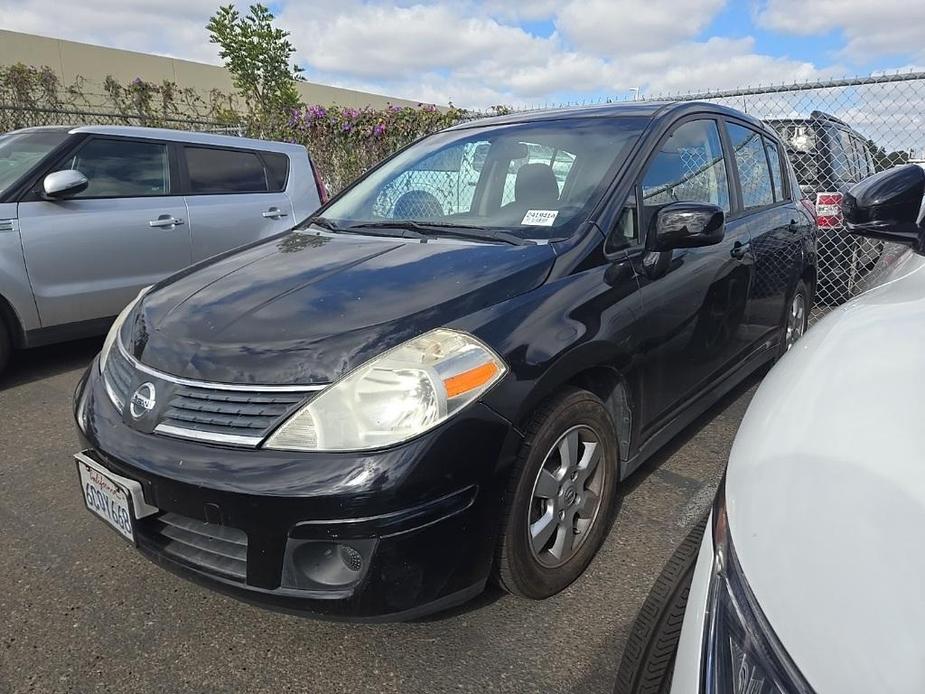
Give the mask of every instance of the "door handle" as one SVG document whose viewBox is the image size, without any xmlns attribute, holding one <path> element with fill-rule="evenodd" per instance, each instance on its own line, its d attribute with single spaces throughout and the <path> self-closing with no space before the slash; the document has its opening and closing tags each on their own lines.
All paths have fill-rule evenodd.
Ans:
<svg viewBox="0 0 925 694">
<path fill-rule="evenodd" d="M 788 226 L 788 231 L 791 233 L 797 233 L 800 229 L 799 223 L 795 220 L 791 220 Z"/>
<path fill-rule="evenodd" d="M 288 216 L 287 213 L 282 211 L 275 207 L 273 207 L 261 213 L 264 218 L 277 219 Z"/>
<path fill-rule="evenodd" d="M 150 227 L 155 228 L 173 227 L 184 224 L 184 220 L 182 219 L 176 218 L 171 215 L 161 215 L 155 220 L 151 220 L 148 222 Z"/>
<path fill-rule="evenodd" d="M 731 257 L 735 259 L 743 259 L 748 253 L 750 249 L 750 244 L 747 242 L 743 243 L 736 241 L 734 246 L 730 252 Z"/>
</svg>

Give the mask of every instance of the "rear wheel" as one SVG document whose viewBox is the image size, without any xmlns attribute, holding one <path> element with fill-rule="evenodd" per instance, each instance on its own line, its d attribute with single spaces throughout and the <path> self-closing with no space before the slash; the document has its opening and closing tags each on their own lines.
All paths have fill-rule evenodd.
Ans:
<svg viewBox="0 0 925 694">
<path fill-rule="evenodd" d="M 558 593 L 578 578 L 591 561 L 607 534 L 615 511 L 618 453 L 615 431 L 611 416 L 599 398 L 584 390 L 568 389 L 535 414 L 527 430 L 527 436 L 507 490 L 503 522 L 496 561 L 496 577 L 503 588 L 512 593 L 532 599 L 543 599 Z"/>
<path fill-rule="evenodd" d="M 800 280 L 790 298 L 782 327 L 780 356 L 790 350 L 794 345 L 805 333 L 808 327 L 810 307 L 809 290 L 805 281 Z"/>
<path fill-rule="evenodd" d="M 12 346 L 9 331 L 4 321 L 0 317 L 0 374 L 2 374 L 8 362 L 12 350 Z"/>
<path fill-rule="evenodd" d="M 614 692 L 618 694 L 667 694 L 670 690 L 673 671 L 683 620 L 700 545 L 707 522 L 706 516 L 698 523 L 669 560 L 646 599 L 634 624 L 626 644 Z"/>
</svg>

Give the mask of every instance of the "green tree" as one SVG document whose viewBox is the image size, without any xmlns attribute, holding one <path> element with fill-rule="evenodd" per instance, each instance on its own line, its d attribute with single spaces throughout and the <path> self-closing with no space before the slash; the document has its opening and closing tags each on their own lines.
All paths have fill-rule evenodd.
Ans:
<svg viewBox="0 0 925 694">
<path fill-rule="evenodd" d="M 262 136 L 271 136 L 284 125 L 291 110 L 302 105 L 295 83 L 301 78 L 302 69 L 289 61 L 296 50 L 289 40 L 289 33 L 273 26 L 274 16 L 267 7 L 259 3 L 250 6 L 248 15 L 242 16 L 232 4 L 220 6 L 207 25 L 211 41 L 220 47 L 219 54 L 232 76 L 235 87 L 244 102 L 249 114 L 249 126 L 253 133 Z"/>
<path fill-rule="evenodd" d="M 872 140 L 867 140 L 867 146 L 871 154 L 877 171 L 882 171 L 900 165 L 908 163 L 910 156 L 909 152 L 900 150 L 887 153 L 883 147 L 878 145 Z"/>
</svg>

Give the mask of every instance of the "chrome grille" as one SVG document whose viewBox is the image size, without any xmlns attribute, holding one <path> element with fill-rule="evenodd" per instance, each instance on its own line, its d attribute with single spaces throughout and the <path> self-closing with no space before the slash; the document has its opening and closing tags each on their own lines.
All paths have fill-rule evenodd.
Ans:
<svg viewBox="0 0 925 694">
<path fill-rule="evenodd" d="M 305 394 L 293 393 L 266 394 L 217 390 L 203 388 L 177 387 L 155 431 L 190 438 L 206 438 L 211 435 L 219 437 L 227 442 L 256 446 L 276 423 L 292 411 L 305 399 Z"/>
<path fill-rule="evenodd" d="M 236 386 L 232 384 L 207 383 L 178 378 L 152 369 L 135 361 L 117 344 L 112 349 L 103 375 L 107 393 L 118 410 L 123 411 L 133 392 L 142 382 L 149 381 L 155 385 L 159 407 L 154 420 L 146 431 L 169 436 L 226 445 L 256 447 L 274 428 L 324 386 Z"/>
<path fill-rule="evenodd" d="M 162 553 L 204 571 L 243 583 L 246 581 L 247 556 L 247 535 L 238 529 L 197 520 L 173 513 L 165 513 L 141 524 L 141 534 Z"/>
<path fill-rule="evenodd" d="M 107 389 L 117 408 L 121 410 L 131 393 L 130 389 L 134 375 L 131 365 L 121 354 L 118 349 L 113 349 L 107 361 L 106 371 L 104 375 Z"/>
</svg>

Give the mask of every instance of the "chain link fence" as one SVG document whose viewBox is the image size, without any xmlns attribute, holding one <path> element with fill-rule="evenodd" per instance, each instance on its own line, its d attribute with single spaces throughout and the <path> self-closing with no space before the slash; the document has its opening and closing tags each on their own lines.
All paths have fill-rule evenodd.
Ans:
<svg viewBox="0 0 925 694">
<path fill-rule="evenodd" d="M 884 244 L 846 234 L 840 212 L 841 197 L 851 186 L 872 173 L 910 162 L 925 162 L 925 72 L 911 72 L 817 82 L 682 94 L 647 95 L 643 100 L 704 101 L 724 104 L 762 119 L 778 131 L 785 143 L 804 196 L 817 215 L 819 266 L 817 300 L 813 320 L 833 306 L 841 304 L 862 290 L 884 252 Z M 477 148 L 451 161 L 436 161 L 400 180 L 385 193 L 381 204 L 390 207 L 398 204 L 428 210 L 440 207 L 444 212 L 461 210 L 471 201 L 472 189 L 460 184 L 464 172 L 476 176 L 485 153 Z M 28 126 L 93 124 L 146 125 L 225 134 L 241 134 L 239 127 L 194 117 L 165 116 L 154 119 L 133 114 L 67 107 L 57 109 L 0 103 L 0 132 Z M 531 150 L 515 163 L 505 189 L 505 197 L 512 196 L 517 166 L 540 160 L 550 164 L 560 185 L 572 164 L 555 153 Z M 488 115 L 468 112 L 466 118 Z"/>
<path fill-rule="evenodd" d="M 647 100 L 697 100 L 724 104 L 752 115 L 766 122 L 778 131 L 785 143 L 804 197 L 815 209 L 818 225 L 819 278 L 813 322 L 831 308 L 845 302 L 869 285 L 871 277 L 884 253 L 884 244 L 846 233 L 840 211 L 841 196 L 854 184 L 873 173 L 911 162 L 925 164 L 925 72 L 910 72 L 811 83 L 749 88 L 712 92 L 650 96 Z"/>
</svg>

